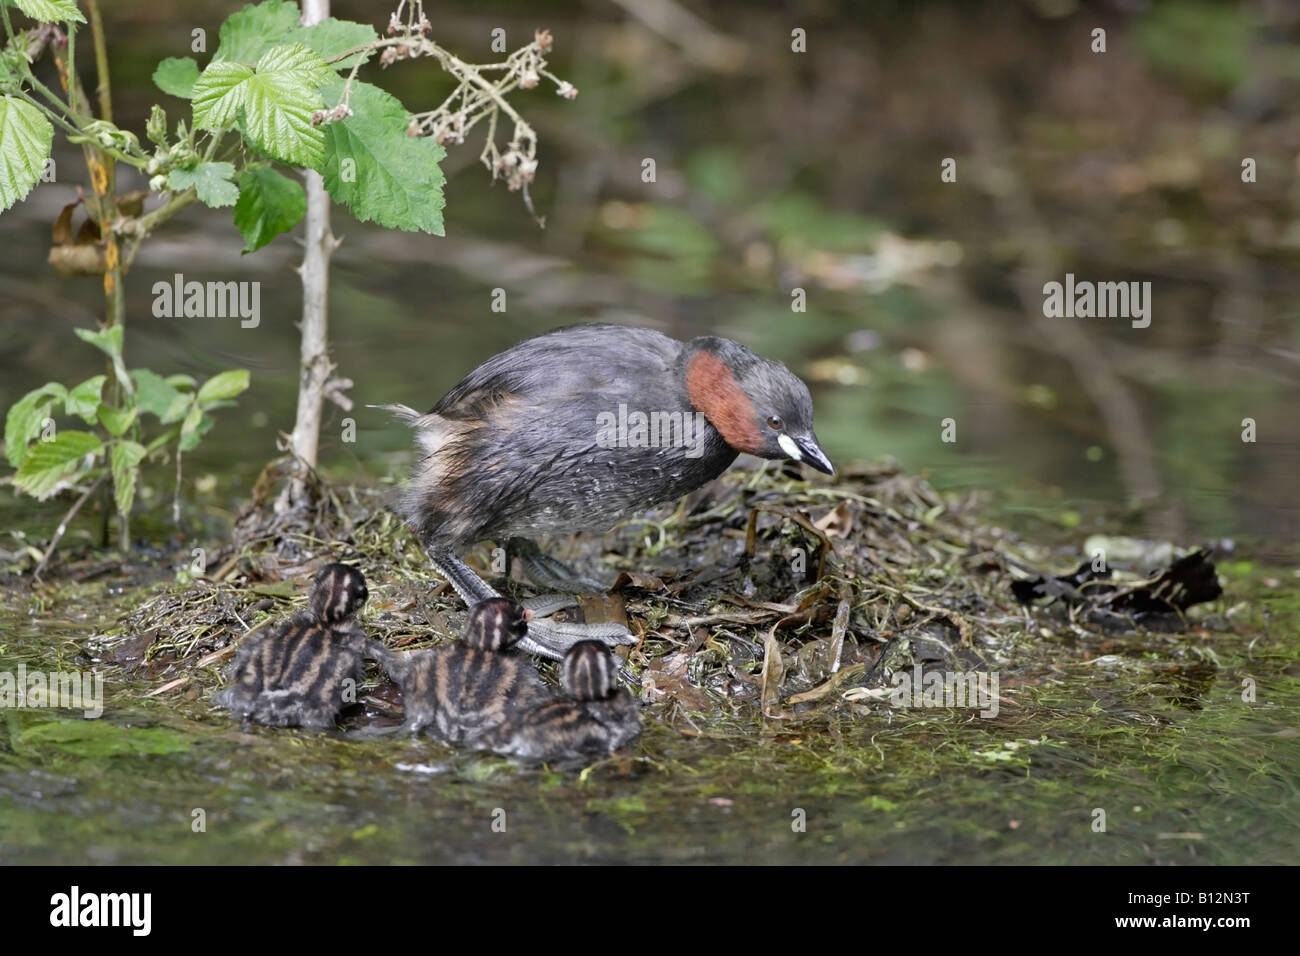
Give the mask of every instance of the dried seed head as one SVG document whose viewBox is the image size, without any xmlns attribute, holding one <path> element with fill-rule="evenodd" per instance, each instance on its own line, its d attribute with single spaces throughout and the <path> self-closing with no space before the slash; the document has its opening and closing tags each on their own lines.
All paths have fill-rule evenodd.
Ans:
<svg viewBox="0 0 1300 956">
<path fill-rule="evenodd" d="M 557 94 L 567 100 L 575 100 L 578 94 L 578 89 L 567 81 L 562 81 L 557 89 Z"/>
<path fill-rule="evenodd" d="M 548 29 L 539 29 L 535 31 L 535 42 L 538 47 L 540 52 L 544 55 L 549 53 L 553 46 L 553 37 Z"/>
<path fill-rule="evenodd" d="M 520 89 L 534 89 L 538 84 L 540 77 L 536 71 L 529 69 L 521 74 L 520 81 Z"/>
</svg>

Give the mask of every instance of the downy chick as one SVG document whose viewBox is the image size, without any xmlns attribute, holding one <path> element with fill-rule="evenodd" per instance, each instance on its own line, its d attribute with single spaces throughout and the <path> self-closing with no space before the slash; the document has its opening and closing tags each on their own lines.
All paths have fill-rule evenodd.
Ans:
<svg viewBox="0 0 1300 956">
<path fill-rule="evenodd" d="M 560 681 L 568 699 L 553 700 L 530 711 L 523 712 L 498 734 L 493 749 L 500 753 L 533 760 L 556 760 L 585 755 L 612 753 L 633 741 L 642 732 L 638 704 L 628 691 L 616 686 L 616 661 L 600 642 L 584 641 L 573 645 L 561 662 Z"/>
<path fill-rule="evenodd" d="M 392 654 L 367 636 L 355 619 L 369 597 L 363 574 L 356 568 L 337 563 L 325 566 L 315 577 L 307 611 L 299 612 L 270 632 L 243 643 L 230 669 L 231 685 L 214 696 L 214 703 L 229 708 L 233 716 L 273 726 L 299 726 L 315 729 L 331 728 L 346 702 L 345 694 L 361 681 L 364 657 L 381 659 Z"/>
<path fill-rule="evenodd" d="M 413 733 L 423 730 L 444 741 L 478 748 L 519 712 L 535 708 L 551 697 L 534 667 L 524 657 L 510 652 L 527 633 L 529 612 L 509 599 L 497 598 L 480 602 L 472 608 L 462 644 L 413 654 L 405 659 L 400 676 L 407 716 L 406 729 Z"/>
</svg>

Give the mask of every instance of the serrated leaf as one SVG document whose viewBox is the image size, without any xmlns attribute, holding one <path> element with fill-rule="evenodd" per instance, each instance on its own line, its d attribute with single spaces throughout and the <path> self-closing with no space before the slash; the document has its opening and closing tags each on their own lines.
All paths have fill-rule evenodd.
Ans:
<svg viewBox="0 0 1300 956">
<path fill-rule="evenodd" d="M 196 62 L 192 57 L 169 57 L 160 62 L 153 75 L 154 84 L 163 92 L 186 99 L 190 99 L 200 71 Z"/>
<path fill-rule="evenodd" d="M 99 421 L 112 436 L 118 437 L 125 433 L 130 426 L 134 423 L 138 414 L 138 409 L 134 406 L 124 409 L 116 408 L 109 406 L 100 406 L 97 411 Z"/>
<path fill-rule="evenodd" d="M 51 382 L 23 396 L 7 411 L 4 436 L 7 460 L 12 467 L 19 467 L 28 455 L 28 443 L 40 434 L 42 424 L 54 402 L 66 400 L 67 394 L 65 387 L 58 382 Z"/>
<path fill-rule="evenodd" d="M 13 479 L 14 486 L 41 500 L 49 497 L 63 487 L 65 479 L 74 472 L 78 463 L 85 457 L 102 449 L 102 443 L 98 437 L 90 433 L 78 431 L 61 431 L 52 442 L 41 442 L 32 447 Z"/>
<path fill-rule="evenodd" d="M 54 129 L 37 108 L 15 97 L 0 97 L 0 211 L 6 210 L 27 196 L 40 178 L 46 160 L 50 155 Z"/>
<path fill-rule="evenodd" d="M 252 252 L 268 243 L 278 235 L 292 230 L 307 212 L 305 192 L 299 183 L 282 175 L 266 164 L 253 164 L 242 170 L 239 179 L 239 198 L 234 211 L 234 221 L 245 241 L 244 253 Z"/>
<path fill-rule="evenodd" d="M 44 23 L 55 23 L 69 21 L 80 23 L 86 23 L 84 15 L 79 11 L 75 0 L 13 0 L 12 5 L 17 7 L 34 20 Z"/>
<path fill-rule="evenodd" d="M 369 83 L 355 82 L 349 100 L 353 115 L 325 126 L 325 159 L 320 169 L 327 189 L 333 198 L 347 206 L 358 219 L 400 229 L 443 235 L 444 177 L 439 165 L 446 152 L 430 138 L 406 136 L 409 115 L 399 100 Z M 323 90 L 328 104 L 337 104 L 344 84 L 340 79 Z M 348 160 L 353 163 L 348 176 Z"/>
<path fill-rule="evenodd" d="M 198 164 L 190 169 L 175 169 L 168 175 L 168 187 L 174 191 L 181 192 L 193 186 L 200 201 L 211 207 L 217 208 L 234 205 L 239 195 L 238 187 L 231 181 L 234 174 L 234 165 L 227 162 L 207 162 Z"/>
<path fill-rule="evenodd" d="M 311 116 L 322 105 L 319 95 L 312 91 L 306 94 L 305 87 L 289 86 L 277 79 L 258 75 L 249 82 L 249 104 L 240 110 L 238 128 L 250 145 L 260 153 L 285 163 L 316 169 L 323 160 L 324 134 L 320 128 L 312 125 Z"/>
<path fill-rule="evenodd" d="M 110 467 L 113 480 L 115 500 L 119 514 L 128 514 L 133 504 L 140 463 L 146 455 L 146 449 L 138 443 L 129 441 L 114 444 L 110 450 Z"/>
<path fill-rule="evenodd" d="M 94 424 L 98 419 L 97 413 L 102 400 L 102 388 L 106 379 L 106 375 L 97 375 L 78 385 L 68 392 L 65 401 L 66 414 L 79 416 L 87 424 Z"/>
<path fill-rule="evenodd" d="M 377 41 L 379 36 L 370 25 L 330 17 L 309 27 L 298 27 L 283 38 L 283 42 L 296 42 L 303 43 L 327 61 L 351 49 Z M 369 59 L 372 51 L 366 51 L 329 64 L 335 70 L 351 70 L 359 60 Z"/>
<path fill-rule="evenodd" d="M 232 14 L 222 23 L 219 33 L 219 45 L 213 60 L 228 60 L 251 64 L 255 63 L 265 51 L 283 41 L 286 34 L 299 28 L 299 9 L 297 4 L 278 0 L 267 0 L 257 5 L 251 4 Z"/>
<path fill-rule="evenodd" d="M 116 378 L 126 392 L 133 395 L 135 387 L 126 370 L 122 358 L 123 328 L 119 325 L 97 330 L 75 328 L 74 332 L 79 338 L 106 353 L 111 358 Z"/>
<path fill-rule="evenodd" d="M 238 118 L 239 109 L 243 105 L 246 93 L 244 85 L 255 74 L 252 67 L 238 62 L 213 60 L 196 80 L 192 90 L 193 123 L 197 129 L 222 130 L 231 127 Z"/>
<path fill-rule="evenodd" d="M 177 421 L 184 415 L 191 398 L 174 387 L 170 382 L 148 369 L 131 370 L 131 376 L 137 387 L 137 403 L 141 412 L 155 415 L 164 425 Z"/>
<path fill-rule="evenodd" d="M 240 394 L 249 387 L 249 371 L 242 369 L 225 371 L 205 381 L 197 395 L 197 402 L 202 406 L 207 406 L 214 402 L 232 398 Z"/>
<path fill-rule="evenodd" d="M 333 71 L 320 55 L 302 43 L 290 43 L 273 47 L 266 51 L 254 66 L 258 75 L 281 75 L 314 89 L 334 79 Z"/>
<path fill-rule="evenodd" d="M 194 118 L 197 127 L 212 130 L 224 129 L 237 122 L 248 143 L 260 152 L 286 163 L 316 168 L 322 159 L 324 136 L 320 128 L 312 125 L 310 116 L 324 104 L 315 87 L 334 74 L 318 55 L 301 44 L 273 47 L 259 59 L 256 69 L 241 64 L 222 61 L 211 63 L 195 83 L 193 100 Z"/>
</svg>

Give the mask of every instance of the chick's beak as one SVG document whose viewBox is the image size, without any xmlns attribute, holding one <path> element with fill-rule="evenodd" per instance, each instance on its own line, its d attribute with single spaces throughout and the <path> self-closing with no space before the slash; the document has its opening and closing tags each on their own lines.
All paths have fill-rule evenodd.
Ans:
<svg viewBox="0 0 1300 956">
<path fill-rule="evenodd" d="M 835 470 L 832 464 L 820 447 L 814 436 L 810 435 L 796 439 L 795 443 L 800 453 L 799 459 L 805 462 L 815 469 L 828 475 L 834 475 Z"/>
</svg>

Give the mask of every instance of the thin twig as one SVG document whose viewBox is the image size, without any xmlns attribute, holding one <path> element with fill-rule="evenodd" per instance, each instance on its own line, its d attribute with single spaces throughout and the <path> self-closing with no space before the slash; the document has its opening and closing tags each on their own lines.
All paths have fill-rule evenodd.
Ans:
<svg viewBox="0 0 1300 956">
<path fill-rule="evenodd" d="M 58 526 L 41 560 L 33 573 L 33 583 L 38 582 L 41 575 L 47 566 L 59 542 L 66 532 L 69 524 L 74 518 L 86 501 L 104 481 L 105 476 L 102 472 L 97 479 L 91 484 L 65 515 Z"/>
</svg>

